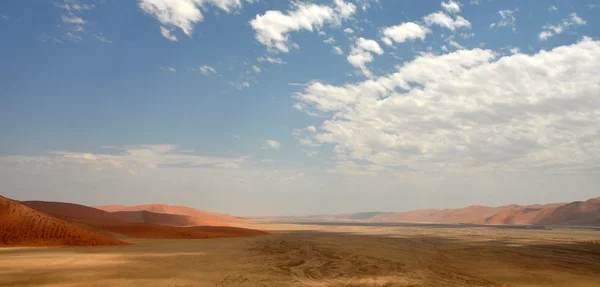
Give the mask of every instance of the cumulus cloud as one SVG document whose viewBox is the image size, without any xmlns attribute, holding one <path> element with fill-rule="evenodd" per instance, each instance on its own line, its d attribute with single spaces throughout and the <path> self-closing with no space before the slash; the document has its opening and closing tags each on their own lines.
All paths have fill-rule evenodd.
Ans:
<svg viewBox="0 0 600 287">
<path fill-rule="evenodd" d="M 562 19 L 559 24 L 551 25 L 545 25 L 543 31 L 538 34 L 538 40 L 546 40 L 551 37 L 562 33 L 566 30 L 572 27 L 585 25 L 588 23 L 584 19 L 580 18 L 576 13 L 571 13 L 569 18 Z"/>
<path fill-rule="evenodd" d="M 259 67 L 255 65 L 252 66 L 253 71 L 257 73 L 261 73 L 261 71 L 260 67 Z"/>
<path fill-rule="evenodd" d="M 256 34 L 256 40 L 260 43 L 266 46 L 269 50 L 281 52 L 289 52 L 292 47 L 298 46 L 290 40 L 290 33 L 302 30 L 312 31 L 323 26 L 328 23 L 332 25 L 338 25 L 342 20 L 347 19 L 355 13 L 356 8 L 354 4 L 345 2 L 341 0 L 336 0 L 334 7 L 323 5 L 319 5 L 312 3 L 295 3 L 295 9 L 285 12 L 274 10 L 270 10 L 261 15 L 257 15 L 250 23 Z"/>
<path fill-rule="evenodd" d="M 451 0 L 448 2 L 442 2 L 441 5 L 443 9 L 450 13 L 459 13 L 460 11 L 460 4 Z"/>
<path fill-rule="evenodd" d="M 496 23 L 492 23 L 489 28 L 500 27 L 512 27 L 512 31 L 516 31 L 516 18 L 514 15 L 518 10 L 514 9 L 516 10 L 503 10 L 497 11 L 501 18 L 500 21 Z"/>
<path fill-rule="evenodd" d="M 388 27 L 383 28 L 382 31 L 383 35 L 382 40 L 386 44 L 391 46 L 393 43 L 392 41 L 399 43 L 403 43 L 408 40 L 415 39 L 425 40 L 427 34 L 431 32 L 428 28 L 413 22 L 407 22 L 399 25 Z"/>
<path fill-rule="evenodd" d="M 367 77 L 372 78 L 373 76 L 372 72 L 366 66 L 366 64 L 372 62 L 374 59 L 372 53 L 379 55 L 383 55 L 383 50 L 377 42 L 373 40 L 360 37 L 356 40 L 354 45 L 351 49 L 350 53 L 347 58 L 347 60 L 351 65 L 360 69 L 363 74 Z"/>
<path fill-rule="evenodd" d="M 424 17 L 423 19 L 428 26 L 437 25 L 454 31 L 458 28 L 471 28 L 471 23 L 467 20 L 461 16 L 458 16 L 454 19 L 448 15 L 442 12 L 435 12 Z"/>
<path fill-rule="evenodd" d="M 199 70 L 202 74 L 207 75 L 215 74 L 216 72 L 216 70 L 212 67 L 207 65 L 203 65 L 199 67 Z"/>
<path fill-rule="evenodd" d="M 424 54 L 405 64 L 395 73 L 372 80 L 339 86 L 313 82 L 295 97 L 305 109 L 334 115 L 323 122 L 311 139 L 317 143 L 331 145 L 339 163 L 365 163 L 369 166 L 398 170 L 434 170 L 487 169 L 526 170 L 531 169 L 576 171 L 581 169 L 600 168 L 600 131 L 596 125 L 600 120 L 600 101 L 597 96 L 600 86 L 597 76 L 600 72 L 600 42 L 587 38 L 577 43 L 530 55 L 522 54 L 500 57 L 494 51 L 481 49 L 461 50 L 442 55 Z"/>
<path fill-rule="evenodd" d="M 265 140 L 262 147 L 264 149 L 279 149 L 281 147 L 281 143 L 277 141 L 273 140 Z"/>
<path fill-rule="evenodd" d="M 230 13 L 242 7 L 242 0 L 140 0 L 139 7 L 146 13 L 153 16 L 156 19 L 164 26 L 171 28 L 172 27 L 181 29 L 187 36 L 191 36 L 196 23 L 203 21 L 204 17 L 202 13 L 202 9 L 206 9 L 209 5 L 214 6 L 227 13 Z M 161 29 L 161 34 L 170 40 L 173 36 L 171 31 L 168 33 L 163 33 L 163 29 Z M 171 35 L 171 38 L 164 35 Z"/>
</svg>

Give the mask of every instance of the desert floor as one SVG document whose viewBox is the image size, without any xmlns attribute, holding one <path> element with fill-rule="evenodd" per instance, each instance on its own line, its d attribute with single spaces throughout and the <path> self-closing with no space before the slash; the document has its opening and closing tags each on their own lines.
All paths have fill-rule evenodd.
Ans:
<svg viewBox="0 0 600 287">
<path fill-rule="evenodd" d="M 249 227 L 271 230 L 272 235 L 242 238 L 161 240 L 130 240 L 135 245 L 103 247 L 0 248 L 0 286 L 437 286 L 600 286 L 600 231 L 546 230 L 523 230 L 480 228 L 452 228 L 327 226 L 280 224 L 249 225 Z"/>
</svg>

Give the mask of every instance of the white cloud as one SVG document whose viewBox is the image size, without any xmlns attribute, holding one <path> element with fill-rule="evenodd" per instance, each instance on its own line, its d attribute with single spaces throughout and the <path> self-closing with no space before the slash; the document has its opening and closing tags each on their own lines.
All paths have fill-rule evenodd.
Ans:
<svg viewBox="0 0 600 287">
<path fill-rule="evenodd" d="M 94 34 L 94 37 L 98 39 L 100 41 L 104 43 L 112 44 L 111 43 L 113 42 L 111 40 L 102 35 L 98 34 Z"/>
<path fill-rule="evenodd" d="M 64 5 L 58 4 L 54 4 L 57 6 L 61 8 L 71 12 L 89 10 L 94 8 L 96 6 L 93 4 L 88 4 L 78 3 L 74 1 L 73 2 L 69 1 L 65 1 Z"/>
<path fill-rule="evenodd" d="M 207 65 L 203 65 L 199 67 L 199 71 L 203 74 L 205 75 L 216 74 L 216 70 L 212 67 Z"/>
<path fill-rule="evenodd" d="M 163 26 L 180 28 L 186 35 L 191 36 L 193 31 L 194 25 L 204 19 L 201 8 L 205 9 L 208 4 L 215 6 L 227 13 L 229 13 L 241 8 L 242 4 L 241 0 L 140 0 L 139 7 L 145 12 L 151 15 L 159 21 Z M 161 28 L 161 34 L 165 35 Z"/>
<path fill-rule="evenodd" d="M 416 23 L 411 22 L 407 22 L 399 25 L 388 27 L 383 28 L 382 31 L 384 36 L 381 40 L 388 45 L 393 45 L 392 40 L 398 43 L 403 43 L 408 40 L 412 39 L 416 39 L 425 40 L 427 34 L 431 32 L 428 28 L 422 26 Z"/>
<path fill-rule="evenodd" d="M 219 167 L 232 164 L 241 165 L 246 157 L 215 157 L 198 155 L 193 152 L 187 151 L 182 149 L 176 145 L 166 144 L 168 145 L 137 145 L 118 147 L 111 147 L 111 149 L 119 151 L 116 153 L 82 153 L 66 151 L 53 151 L 49 153 L 60 157 L 45 158 L 47 157 L 32 157 L 28 160 L 34 160 L 39 161 L 41 165 L 49 164 L 48 168 L 59 168 L 65 165 L 76 164 L 100 171 L 103 170 L 121 170 L 128 173 L 128 169 L 139 171 L 167 167 Z"/>
<path fill-rule="evenodd" d="M 544 29 L 538 36 L 538 40 L 546 40 L 551 37 L 562 33 L 566 30 L 572 28 L 570 27 L 577 26 L 585 25 L 588 23 L 584 19 L 580 18 L 576 13 L 571 13 L 569 18 L 562 19 L 561 22 L 555 25 L 546 25 L 543 27 Z"/>
<path fill-rule="evenodd" d="M 345 28 L 343 31 L 347 34 L 352 34 L 354 33 L 353 29 L 349 28 Z"/>
<path fill-rule="evenodd" d="M 343 50 L 339 47 L 337 46 L 333 46 L 332 48 L 334 53 L 338 55 L 342 55 L 343 54 Z"/>
<path fill-rule="evenodd" d="M 254 71 L 254 72 L 259 73 L 261 73 L 261 71 L 260 67 L 259 67 L 255 65 L 253 65 L 252 68 Z"/>
<path fill-rule="evenodd" d="M 463 46 L 457 42 L 453 40 L 450 40 L 448 43 L 452 46 L 458 49 L 464 49 L 464 46 Z"/>
<path fill-rule="evenodd" d="M 64 16 L 64 14 L 61 18 L 64 23 L 82 25 L 86 23 L 86 21 L 81 18 L 74 16 Z"/>
<path fill-rule="evenodd" d="M 257 15 L 250 23 L 255 32 L 257 41 L 266 46 L 269 50 L 283 52 L 289 52 L 291 48 L 298 46 L 290 40 L 289 32 L 303 30 L 312 31 L 323 26 L 327 23 L 334 25 L 339 24 L 340 21 L 348 18 L 355 12 L 355 8 L 354 4 L 345 2 L 341 0 L 336 0 L 333 8 L 329 6 L 310 3 L 295 3 L 295 10 L 288 11 L 284 13 L 276 10 L 270 10 L 261 15 Z"/>
<path fill-rule="evenodd" d="M 172 30 L 167 28 L 163 26 L 160 26 L 161 35 L 165 38 L 172 41 L 177 41 L 177 37 L 174 35 Z"/>
<path fill-rule="evenodd" d="M 262 62 L 266 62 L 264 61 L 274 64 L 285 64 L 285 63 L 281 58 L 266 56 L 262 57 L 257 58 L 257 61 Z"/>
<path fill-rule="evenodd" d="M 176 72 L 176 69 L 172 67 L 162 67 L 161 65 L 160 69 L 164 71 L 172 72 Z"/>
<path fill-rule="evenodd" d="M 512 31 L 516 31 L 516 19 L 514 15 L 518 10 L 502 10 L 498 11 L 499 16 L 500 15 L 501 19 L 498 23 L 494 23 L 490 25 L 490 28 L 499 27 L 512 27 Z"/>
<path fill-rule="evenodd" d="M 334 0 L 335 5 L 336 17 L 338 21 L 343 19 L 347 19 L 354 15 L 356 11 L 356 7 L 353 3 L 345 2 L 342 0 Z"/>
<path fill-rule="evenodd" d="M 442 12 L 435 12 L 424 17 L 423 19 L 428 26 L 434 25 L 438 25 L 449 29 L 454 31 L 458 28 L 471 28 L 471 23 L 467 20 L 460 16 L 457 16 L 456 19 L 452 19 L 451 17 L 446 14 Z"/>
<path fill-rule="evenodd" d="M 448 2 L 442 2 L 441 5 L 443 9 L 450 13 L 459 13 L 460 11 L 460 4 L 457 2 L 453 2 L 455 1 L 451 0 Z"/>
<path fill-rule="evenodd" d="M 551 11 L 558 11 L 558 8 L 556 6 L 552 5 L 550 6 L 549 6 L 548 10 Z"/>
<path fill-rule="evenodd" d="M 576 170 L 600 167 L 600 133 L 598 129 L 600 102 L 596 96 L 600 88 L 597 76 L 600 72 L 600 42 L 586 38 L 580 42 L 531 55 L 522 54 L 500 57 L 493 51 L 480 49 L 460 50 L 444 55 L 424 54 L 400 67 L 396 73 L 358 83 L 339 86 L 313 82 L 295 97 L 304 108 L 333 115 L 322 123 L 312 139 L 317 143 L 331 145 L 339 163 L 367 162 L 367 166 L 398 170 L 448 171 L 470 169 L 527 170 L 531 169 L 554 170 Z"/>
<path fill-rule="evenodd" d="M 265 140 L 262 147 L 264 149 L 279 149 L 281 147 L 281 143 L 277 141 L 273 140 Z"/>
<path fill-rule="evenodd" d="M 322 41 L 325 43 L 329 44 L 333 44 L 335 43 L 335 39 L 332 37 L 330 37 Z"/>
<path fill-rule="evenodd" d="M 356 41 L 356 46 L 362 50 L 372 52 L 379 55 L 381 55 L 385 52 L 383 50 L 377 42 L 373 40 L 360 37 Z"/>
<path fill-rule="evenodd" d="M 365 64 L 372 62 L 374 59 L 371 53 L 358 49 L 352 48 L 350 53 L 347 58 L 347 60 L 351 65 L 360 69 L 364 76 L 369 78 L 373 78 L 374 76 L 372 72 Z"/>
<path fill-rule="evenodd" d="M 548 39 L 553 36 L 553 33 L 549 31 L 542 31 L 542 32 L 538 34 L 538 39 L 543 41 Z"/>
<path fill-rule="evenodd" d="M 375 59 L 371 53 L 374 53 L 379 55 L 383 54 L 383 50 L 376 41 L 360 37 L 356 40 L 354 45 L 351 49 L 350 53 L 347 58 L 347 60 L 351 65 L 360 69 L 364 76 L 372 79 L 373 75 L 369 68 L 366 67 L 366 64 L 371 62 Z"/>
<path fill-rule="evenodd" d="M 238 82 L 231 81 L 230 84 L 230 85 L 239 90 L 250 87 L 250 83 L 246 81 Z"/>
</svg>

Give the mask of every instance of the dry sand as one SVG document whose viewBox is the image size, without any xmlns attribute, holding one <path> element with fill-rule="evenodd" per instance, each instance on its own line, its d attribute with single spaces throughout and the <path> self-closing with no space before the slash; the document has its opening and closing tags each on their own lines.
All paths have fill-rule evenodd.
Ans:
<svg viewBox="0 0 600 287">
<path fill-rule="evenodd" d="M 600 239 L 600 231 L 568 231 L 516 230 L 483 228 L 360 227 L 344 226 L 271 225 L 249 227 L 272 230 L 272 235 L 241 238 L 224 238 L 201 240 L 136 239 L 131 246 L 16 248 L 0 248 L 0 286 L 437 286 L 600 286 L 600 244 L 586 243 Z"/>
</svg>

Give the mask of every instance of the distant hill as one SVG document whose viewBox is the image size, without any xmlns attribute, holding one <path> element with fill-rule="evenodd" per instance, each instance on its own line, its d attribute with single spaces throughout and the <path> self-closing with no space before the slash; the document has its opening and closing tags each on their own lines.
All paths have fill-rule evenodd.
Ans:
<svg viewBox="0 0 600 287">
<path fill-rule="evenodd" d="M 431 223 L 460 223 L 483 224 L 516 224 L 529 225 L 533 224 L 546 225 L 595 225 L 600 224 L 600 198 L 595 198 L 584 202 L 580 201 L 569 203 L 560 203 L 540 205 L 512 205 L 497 207 L 476 206 L 454 209 L 430 209 L 405 212 L 381 214 L 369 218 L 369 221 L 378 222 L 408 222 Z"/>
<path fill-rule="evenodd" d="M 108 236 L 102 235 L 68 222 L 28 207 L 16 201 L 0 196 L 0 245 L 23 246 L 62 245 L 124 245 L 128 243 Z"/>
</svg>

